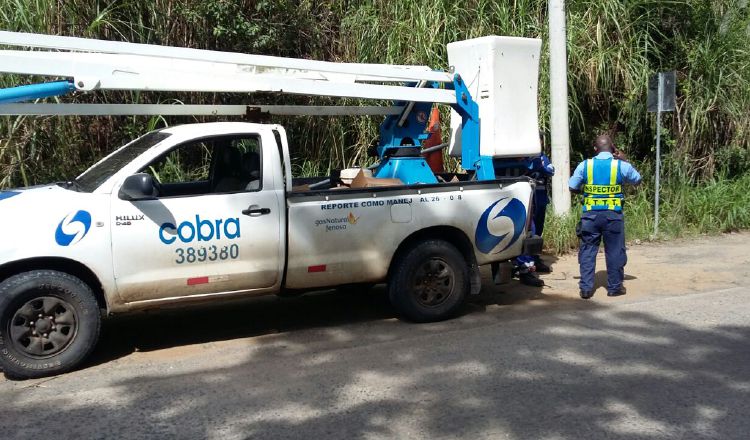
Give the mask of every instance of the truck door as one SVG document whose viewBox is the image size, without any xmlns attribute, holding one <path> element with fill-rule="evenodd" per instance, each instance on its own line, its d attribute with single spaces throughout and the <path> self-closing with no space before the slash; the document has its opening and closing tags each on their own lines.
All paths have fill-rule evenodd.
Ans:
<svg viewBox="0 0 750 440">
<path fill-rule="evenodd" d="M 273 160 L 264 161 L 260 135 L 244 134 L 204 138 L 178 145 L 140 170 L 152 175 L 157 187 L 157 199 L 131 202 L 119 199 L 117 187 L 113 193 L 111 207 L 113 263 L 118 292 L 124 302 L 129 302 L 246 290 L 271 290 L 280 284 L 280 273 L 283 209 L 275 189 Z"/>
</svg>

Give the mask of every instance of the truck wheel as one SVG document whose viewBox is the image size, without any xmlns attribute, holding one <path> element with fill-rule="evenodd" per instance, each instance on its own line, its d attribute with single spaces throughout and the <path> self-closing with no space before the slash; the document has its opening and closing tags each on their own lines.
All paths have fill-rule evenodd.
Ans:
<svg viewBox="0 0 750 440">
<path fill-rule="evenodd" d="M 92 350 L 98 340 L 101 318 L 99 307 L 90 287 L 79 279 L 66 273 L 49 270 L 36 270 L 13 276 L 0 283 L 0 366 L 10 378 L 34 378 L 58 374 L 76 367 Z"/>
<path fill-rule="evenodd" d="M 391 303 L 404 317 L 416 322 L 431 322 L 447 319 L 456 313 L 461 306 L 470 286 L 468 265 L 460 252 L 451 244 L 441 240 L 428 240 L 414 246 L 399 255 L 395 261 L 388 288 Z"/>
</svg>

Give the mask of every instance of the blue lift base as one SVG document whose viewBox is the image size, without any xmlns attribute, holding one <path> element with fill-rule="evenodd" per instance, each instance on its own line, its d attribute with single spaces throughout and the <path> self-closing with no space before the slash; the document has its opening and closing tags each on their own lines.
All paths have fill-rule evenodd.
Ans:
<svg viewBox="0 0 750 440">
<path fill-rule="evenodd" d="M 423 184 L 438 183 L 437 179 L 424 158 L 420 157 L 396 157 L 384 159 L 372 175 L 378 178 L 398 178 L 405 184 L 409 185 L 414 184 Z"/>
</svg>

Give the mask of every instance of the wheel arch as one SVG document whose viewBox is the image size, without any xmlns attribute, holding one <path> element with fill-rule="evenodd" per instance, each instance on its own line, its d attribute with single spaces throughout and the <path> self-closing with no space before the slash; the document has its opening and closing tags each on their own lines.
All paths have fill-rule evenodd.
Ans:
<svg viewBox="0 0 750 440">
<path fill-rule="evenodd" d="M 470 294 L 478 294 L 481 287 L 481 278 L 478 267 L 473 245 L 471 241 L 464 231 L 456 227 L 450 226 L 435 226 L 422 229 L 413 233 L 405 238 L 399 245 L 391 261 L 388 273 L 388 278 L 390 279 L 397 257 L 417 243 L 427 240 L 435 239 L 445 241 L 455 246 L 462 255 L 469 267 L 471 287 Z"/>
<path fill-rule="evenodd" d="M 60 257 L 34 257 L 15 261 L 0 265 L 0 282 L 18 274 L 35 270 L 53 270 L 66 273 L 78 278 L 89 286 L 93 292 L 100 309 L 107 311 L 107 304 L 102 283 L 99 278 L 92 270 L 82 263 L 71 259 Z"/>
</svg>

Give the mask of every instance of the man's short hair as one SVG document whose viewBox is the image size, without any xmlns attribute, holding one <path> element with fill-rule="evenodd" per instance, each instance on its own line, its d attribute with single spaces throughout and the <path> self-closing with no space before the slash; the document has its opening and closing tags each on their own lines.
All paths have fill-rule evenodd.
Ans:
<svg viewBox="0 0 750 440">
<path fill-rule="evenodd" d="M 596 137 L 594 144 L 594 146 L 597 150 L 604 151 L 614 151 L 614 145 L 610 136 L 606 134 L 603 134 Z"/>
</svg>

